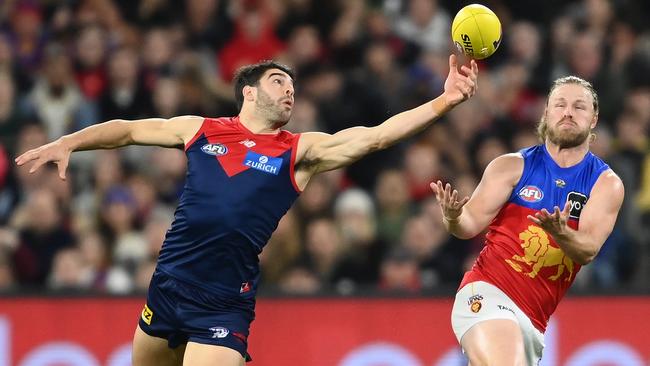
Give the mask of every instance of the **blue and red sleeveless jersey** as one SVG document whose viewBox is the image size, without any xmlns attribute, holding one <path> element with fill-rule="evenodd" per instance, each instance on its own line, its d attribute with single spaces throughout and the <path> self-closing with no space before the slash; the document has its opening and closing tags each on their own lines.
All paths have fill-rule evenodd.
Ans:
<svg viewBox="0 0 650 366">
<path fill-rule="evenodd" d="M 544 207 L 552 214 L 554 206 L 558 206 L 562 211 L 567 200 L 572 204 L 568 225 L 574 229 L 579 228 L 579 220 L 582 209 L 588 202 L 591 190 L 601 173 L 610 167 L 589 151 L 581 162 L 571 167 L 565 168 L 559 166 L 549 154 L 544 145 L 537 145 L 520 151 L 524 159 L 524 166 L 522 176 L 512 192 L 509 199 L 489 226 L 486 236 L 486 244 L 472 268 L 464 277 L 461 286 L 474 281 L 484 281 L 495 285 L 510 297 L 531 320 L 540 331 L 545 331 L 549 319 L 567 290 L 573 282 L 580 266 L 564 254 L 552 237 L 528 219 L 526 215 L 533 215 Z"/>
<path fill-rule="evenodd" d="M 294 176 L 294 165 L 299 135 L 284 131 L 274 134 L 254 134 L 241 124 L 238 117 L 210 119 L 205 118 L 200 129 L 185 147 L 188 163 L 185 186 L 171 227 L 167 233 L 158 259 L 158 268 L 171 276 L 203 288 L 210 292 L 227 296 L 254 297 L 260 275 L 258 256 L 277 226 L 279 221 L 298 197 L 299 191 Z"/>
</svg>

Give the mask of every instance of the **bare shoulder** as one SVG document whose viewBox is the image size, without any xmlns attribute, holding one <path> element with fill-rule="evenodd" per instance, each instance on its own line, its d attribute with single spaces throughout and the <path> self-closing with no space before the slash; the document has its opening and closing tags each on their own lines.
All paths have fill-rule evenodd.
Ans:
<svg viewBox="0 0 650 366">
<path fill-rule="evenodd" d="M 602 194 L 610 199 L 618 200 L 622 201 L 624 196 L 624 185 L 620 177 L 611 169 L 607 169 L 601 173 L 597 180 L 592 189 L 592 196 L 594 193 L 598 194 Z"/>
<path fill-rule="evenodd" d="M 186 129 L 191 129 L 194 127 L 200 127 L 203 122 L 205 118 L 203 117 L 191 115 L 186 115 L 182 116 L 178 116 L 167 119 L 166 125 L 171 128 Z"/>
<path fill-rule="evenodd" d="M 206 118 L 198 116 L 190 115 L 181 116 L 173 117 L 167 120 L 164 124 L 163 128 L 168 129 L 172 131 L 177 135 L 181 137 L 185 143 L 192 139 L 201 127 L 205 119 Z"/>
<path fill-rule="evenodd" d="M 323 132 L 305 132 L 301 134 L 301 136 L 300 143 L 305 145 L 303 146 L 310 146 L 317 142 L 321 141 L 331 135 Z"/>
<path fill-rule="evenodd" d="M 296 162 L 304 162 L 309 159 L 309 152 L 312 147 L 318 143 L 323 141 L 331 135 L 326 133 L 320 132 L 306 132 L 302 133 L 300 139 L 298 143 L 296 157 Z"/>
<path fill-rule="evenodd" d="M 523 172 L 524 164 L 524 157 L 519 153 L 507 153 L 509 154 L 500 155 L 489 163 L 485 170 L 484 175 L 490 174 L 491 175 L 498 175 L 512 178 L 515 182 L 519 180 Z"/>
<path fill-rule="evenodd" d="M 509 153 L 501 155 L 494 159 L 490 164 L 495 164 L 504 167 L 513 166 L 511 167 L 523 166 L 524 159 L 521 153 Z"/>
</svg>

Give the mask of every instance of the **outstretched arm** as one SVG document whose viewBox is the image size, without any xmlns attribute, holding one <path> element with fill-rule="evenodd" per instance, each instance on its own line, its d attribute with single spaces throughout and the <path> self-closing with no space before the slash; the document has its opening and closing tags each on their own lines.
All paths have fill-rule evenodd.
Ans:
<svg viewBox="0 0 650 366">
<path fill-rule="evenodd" d="M 70 155 L 73 151 L 100 149 L 110 149 L 128 145 L 154 145 L 166 147 L 181 146 L 192 138 L 201 126 L 203 118 L 194 116 L 182 116 L 169 119 L 154 118 L 130 121 L 124 120 L 113 120 L 91 126 L 71 134 L 63 136 L 52 142 L 26 152 L 15 159 L 16 164 L 21 166 L 34 160 L 29 172 L 32 173 L 48 162 L 52 162 L 58 165 L 59 176 L 64 179 Z"/>
<path fill-rule="evenodd" d="M 523 159 L 519 153 L 503 155 L 495 159 L 487 166 L 480 182 L 470 198 L 466 197 L 459 200 L 457 191 L 452 189 L 448 182 L 444 187 L 441 181 L 431 183 L 431 187 L 434 192 L 442 210 L 444 224 L 448 232 L 461 239 L 469 239 L 481 233 L 494 218 L 508 199 L 514 187 L 519 180 L 523 171 Z"/>
<path fill-rule="evenodd" d="M 456 56 L 451 54 L 449 61 L 450 70 L 444 88 L 444 93 L 432 101 L 410 110 L 397 114 L 376 127 L 355 127 L 343 130 L 332 135 L 321 133 L 305 133 L 301 139 L 297 160 L 304 167 L 308 167 L 312 174 L 335 169 L 349 165 L 372 152 L 386 148 L 426 128 L 434 121 L 456 105 L 468 99 L 476 92 L 478 67 L 475 61 L 471 60 L 471 68 L 463 65 L 459 72 Z"/>
<path fill-rule="evenodd" d="M 581 211 L 578 231 L 568 227 L 568 220 L 572 202 L 567 201 L 562 211 L 556 206 L 552 215 L 545 208 L 527 218 L 551 235 L 566 255 L 575 262 L 584 265 L 590 263 L 595 257 L 613 229 L 620 208 L 624 197 L 624 186 L 619 177 L 612 170 L 603 172 L 592 189 L 588 202 Z"/>
</svg>

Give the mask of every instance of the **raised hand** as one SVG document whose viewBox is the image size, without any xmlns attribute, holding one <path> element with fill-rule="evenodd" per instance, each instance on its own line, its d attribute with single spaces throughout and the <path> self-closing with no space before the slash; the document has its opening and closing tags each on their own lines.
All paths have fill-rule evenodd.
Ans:
<svg viewBox="0 0 650 366">
<path fill-rule="evenodd" d="M 471 60 L 470 63 L 471 68 L 465 65 L 461 65 L 459 72 L 458 65 L 457 56 L 453 54 L 449 56 L 449 73 L 444 85 L 444 94 L 447 105 L 452 106 L 452 107 L 468 99 L 475 94 L 477 87 L 478 67 L 475 60 Z"/>
<path fill-rule="evenodd" d="M 568 227 L 568 221 L 571 205 L 569 201 L 567 201 L 562 211 L 560 211 L 559 207 L 555 206 L 552 214 L 550 213 L 544 208 L 533 215 L 528 215 L 527 218 L 540 227 L 549 234 L 553 236 L 560 235 L 565 232 Z"/>
<path fill-rule="evenodd" d="M 449 183 L 447 183 L 443 188 L 443 184 L 439 179 L 437 182 L 433 182 L 429 185 L 433 191 L 440 206 L 444 219 L 448 221 L 456 221 L 462 212 L 463 206 L 469 201 L 469 197 L 465 197 L 458 202 L 458 197 L 459 193 L 454 188 L 453 192 Z"/>
<path fill-rule="evenodd" d="M 17 157 L 15 161 L 18 166 L 21 166 L 31 161 L 34 161 L 29 171 L 30 174 L 36 171 L 43 165 L 49 162 L 57 163 L 59 176 L 62 180 L 66 179 L 65 173 L 68 165 L 71 152 L 71 150 L 65 146 L 60 139 L 28 151 Z"/>
</svg>

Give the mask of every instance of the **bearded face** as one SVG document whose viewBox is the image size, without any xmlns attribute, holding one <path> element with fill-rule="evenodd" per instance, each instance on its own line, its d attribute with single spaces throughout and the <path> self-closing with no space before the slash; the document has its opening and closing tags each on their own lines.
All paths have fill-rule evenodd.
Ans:
<svg viewBox="0 0 650 366">
<path fill-rule="evenodd" d="M 563 149 L 576 147 L 585 143 L 589 137 L 592 129 L 596 126 L 597 114 L 594 108 L 594 100 L 587 90 L 582 86 L 575 84 L 566 84 L 558 87 L 552 91 L 543 117 L 540 126 L 540 131 L 543 131 L 547 141 Z"/>
<path fill-rule="evenodd" d="M 576 147 L 581 145 L 588 139 L 591 132 L 591 127 L 588 125 L 584 127 L 580 127 L 577 123 L 568 118 L 564 118 L 557 123 L 549 124 L 547 120 L 548 116 L 545 116 L 542 123 L 546 124 L 546 135 L 548 140 L 555 145 L 563 149 Z"/>
<path fill-rule="evenodd" d="M 275 100 L 267 93 L 263 89 L 262 87 L 258 87 L 257 92 L 257 98 L 255 101 L 255 106 L 256 110 L 260 115 L 273 124 L 282 126 L 288 123 L 291 116 L 292 106 L 293 103 L 291 98 L 285 95 Z"/>
</svg>

